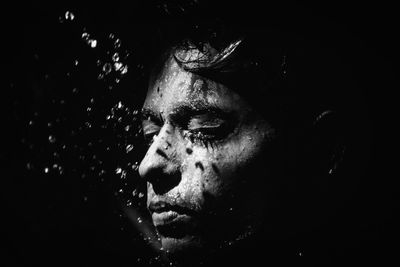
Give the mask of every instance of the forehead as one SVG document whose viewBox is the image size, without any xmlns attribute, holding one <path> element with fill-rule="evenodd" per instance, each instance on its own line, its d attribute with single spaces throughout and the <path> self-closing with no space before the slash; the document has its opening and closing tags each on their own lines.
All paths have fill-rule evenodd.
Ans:
<svg viewBox="0 0 400 267">
<path fill-rule="evenodd" d="M 146 110 L 151 110 L 158 113 L 163 113 L 167 114 L 172 112 L 177 106 L 188 106 L 194 109 L 198 109 L 202 107 L 215 107 L 229 111 L 245 107 L 241 98 L 234 92 L 223 85 L 194 73 L 185 70 L 179 66 L 173 56 L 170 56 L 165 62 L 158 72 L 151 78 L 146 99 L 143 108 Z"/>
</svg>

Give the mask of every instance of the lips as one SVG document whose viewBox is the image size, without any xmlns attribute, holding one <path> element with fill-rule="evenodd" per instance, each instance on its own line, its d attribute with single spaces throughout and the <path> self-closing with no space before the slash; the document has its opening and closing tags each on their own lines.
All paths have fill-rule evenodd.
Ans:
<svg viewBox="0 0 400 267">
<path fill-rule="evenodd" d="M 150 202 L 149 209 L 152 215 L 152 218 L 154 225 L 159 233 L 163 236 L 168 237 L 172 237 L 177 238 L 182 237 L 192 232 L 195 228 L 194 211 L 188 208 L 177 205 L 172 205 L 167 202 L 160 201 L 158 202 Z"/>
</svg>

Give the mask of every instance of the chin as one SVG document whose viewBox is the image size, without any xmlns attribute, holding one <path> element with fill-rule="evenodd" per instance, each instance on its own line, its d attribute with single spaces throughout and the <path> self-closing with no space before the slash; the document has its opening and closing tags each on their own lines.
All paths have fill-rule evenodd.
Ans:
<svg viewBox="0 0 400 267">
<path fill-rule="evenodd" d="M 189 254 L 191 255 L 194 253 L 201 252 L 199 251 L 203 248 L 200 238 L 196 236 L 186 235 L 187 236 L 176 238 L 178 237 L 169 237 L 161 236 L 161 243 L 162 249 L 170 255 L 172 256 L 176 256 L 181 257 Z"/>
</svg>

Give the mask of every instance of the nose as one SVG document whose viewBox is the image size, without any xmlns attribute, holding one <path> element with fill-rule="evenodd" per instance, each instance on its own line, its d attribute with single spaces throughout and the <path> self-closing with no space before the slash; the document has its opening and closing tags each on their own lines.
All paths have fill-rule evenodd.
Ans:
<svg viewBox="0 0 400 267">
<path fill-rule="evenodd" d="M 170 124 L 166 123 L 161 129 L 158 135 L 155 137 L 153 142 L 149 148 L 139 167 L 139 175 L 150 183 L 151 183 L 155 193 L 160 195 L 166 193 L 179 184 L 181 178 L 179 164 L 177 158 L 176 148 L 173 135 L 173 129 Z"/>
</svg>

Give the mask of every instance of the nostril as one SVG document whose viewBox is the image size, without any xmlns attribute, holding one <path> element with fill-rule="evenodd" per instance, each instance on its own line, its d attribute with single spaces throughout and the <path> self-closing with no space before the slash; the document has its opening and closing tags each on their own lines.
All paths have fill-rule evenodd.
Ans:
<svg viewBox="0 0 400 267">
<path fill-rule="evenodd" d="M 147 175 L 146 180 L 150 183 L 151 183 L 155 194 L 160 195 L 167 193 L 169 191 L 175 187 L 180 183 L 181 179 L 181 175 L 179 171 L 173 172 L 168 172 L 164 169 L 154 169 Z"/>
</svg>

